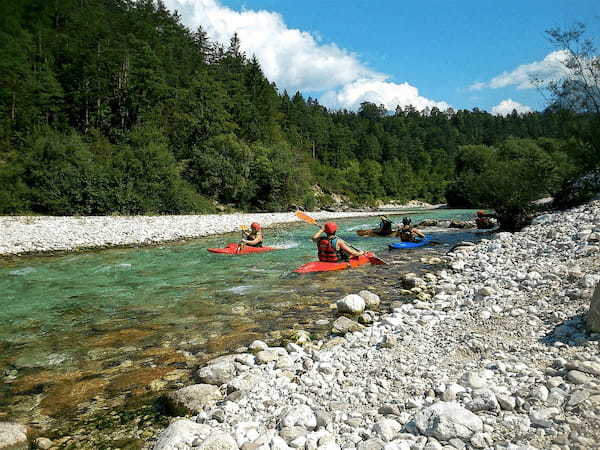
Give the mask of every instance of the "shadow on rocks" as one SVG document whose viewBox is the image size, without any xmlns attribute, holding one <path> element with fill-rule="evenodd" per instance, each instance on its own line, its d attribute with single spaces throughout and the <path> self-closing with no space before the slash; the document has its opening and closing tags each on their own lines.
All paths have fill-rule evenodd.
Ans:
<svg viewBox="0 0 600 450">
<path fill-rule="evenodd" d="M 540 339 L 541 342 L 549 346 L 559 346 L 564 345 L 574 347 L 581 346 L 592 340 L 592 336 L 586 331 L 585 322 L 585 313 L 580 313 L 569 318 L 557 324 L 553 330 Z"/>
</svg>

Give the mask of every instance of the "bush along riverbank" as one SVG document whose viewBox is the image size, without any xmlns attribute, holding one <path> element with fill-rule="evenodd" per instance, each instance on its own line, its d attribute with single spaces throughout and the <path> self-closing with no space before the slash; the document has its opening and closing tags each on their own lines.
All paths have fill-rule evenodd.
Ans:
<svg viewBox="0 0 600 450">
<path fill-rule="evenodd" d="M 593 290 L 600 278 L 600 201 L 573 210 L 537 217 L 535 224 L 516 234 L 501 233 L 476 245 L 460 245 L 435 264 L 423 275 L 405 274 L 388 313 L 363 313 L 363 309 L 377 309 L 379 298 L 366 290 L 336 302 L 340 316 L 333 324 L 334 339 L 314 344 L 300 333 L 298 342 L 271 349 L 259 340 L 237 353 L 214 360 L 196 373 L 198 383 L 169 394 L 170 413 L 187 414 L 189 418 L 178 418 L 148 447 L 156 450 L 200 448 L 282 450 L 290 448 L 332 450 L 354 447 L 363 450 L 391 449 L 492 448 L 504 449 L 595 448 L 600 440 L 600 358 L 597 353 L 600 337 L 593 313 L 587 322 L 597 333 L 586 331 L 585 316 Z M 591 302 L 600 303 L 600 287 Z"/>
</svg>

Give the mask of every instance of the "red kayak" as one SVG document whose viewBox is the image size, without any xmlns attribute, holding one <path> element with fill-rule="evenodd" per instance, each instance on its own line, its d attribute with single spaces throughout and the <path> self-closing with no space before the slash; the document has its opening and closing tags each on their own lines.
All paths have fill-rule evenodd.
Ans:
<svg viewBox="0 0 600 450">
<path fill-rule="evenodd" d="M 222 248 L 208 248 L 207 250 L 213 253 L 224 254 L 239 255 L 243 254 L 260 253 L 276 250 L 278 248 L 268 247 L 256 247 L 246 246 L 241 250 L 239 250 L 239 245 L 236 243 L 229 243 L 226 247 Z"/>
<path fill-rule="evenodd" d="M 343 270 L 350 268 L 355 268 L 370 263 L 370 258 L 375 255 L 369 252 L 357 257 L 353 257 L 347 262 L 324 262 L 316 261 L 307 263 L 293 271 L 297 273 L 304 273 L 321 272 Z"/>
</svg>

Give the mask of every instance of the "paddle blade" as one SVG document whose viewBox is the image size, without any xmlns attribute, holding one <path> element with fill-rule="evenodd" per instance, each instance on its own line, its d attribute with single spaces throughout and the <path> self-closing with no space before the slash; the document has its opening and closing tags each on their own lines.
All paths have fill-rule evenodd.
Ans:
<svg viewBox="0 0 600 450">
<path fill-rule="evenodd" d="M 369 254 L 369 260 L 370 264 L 375 265 L 386 265 L 387 263 L 385 261 L 378 257 L 372 254 Z"/>
<path fill-rule="evenodd" d="M 239 228 L 244 231 L 248 230 L 250 228 L 246 225 L 240 225 Z"/>
<path fill-rule="evenodd" d="M 299 219 L 311 224 L 319 226 L 316 220 L 315 219 L 300 211 L 296 211 L 295 214 Z"/>
<path fill-rule="evenodd" d="M 357 230 L 356 233 L 360 236 L 369 236 L 371 234 L 371 230 Z"/>
</svg>

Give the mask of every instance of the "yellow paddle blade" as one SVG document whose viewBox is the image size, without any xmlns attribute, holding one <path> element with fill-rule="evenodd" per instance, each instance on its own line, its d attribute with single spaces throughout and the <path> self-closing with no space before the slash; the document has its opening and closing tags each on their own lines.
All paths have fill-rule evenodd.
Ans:
<svg viewBox="0 0 600 450">
<path fill-rule="evenodd" d="M 245 230 L 244 231 L 249 229 L 250 228 L 246 225 L 241 225 L 239 226 L 241 230 Z"/>
<path fill-rule="evenodd" d="M 306 222 L 314 225 L 318 225 L 317 221 L 315 219 L 300 211 L 296 211 L 295 214 L 298 218 Z"/>
</svg>

